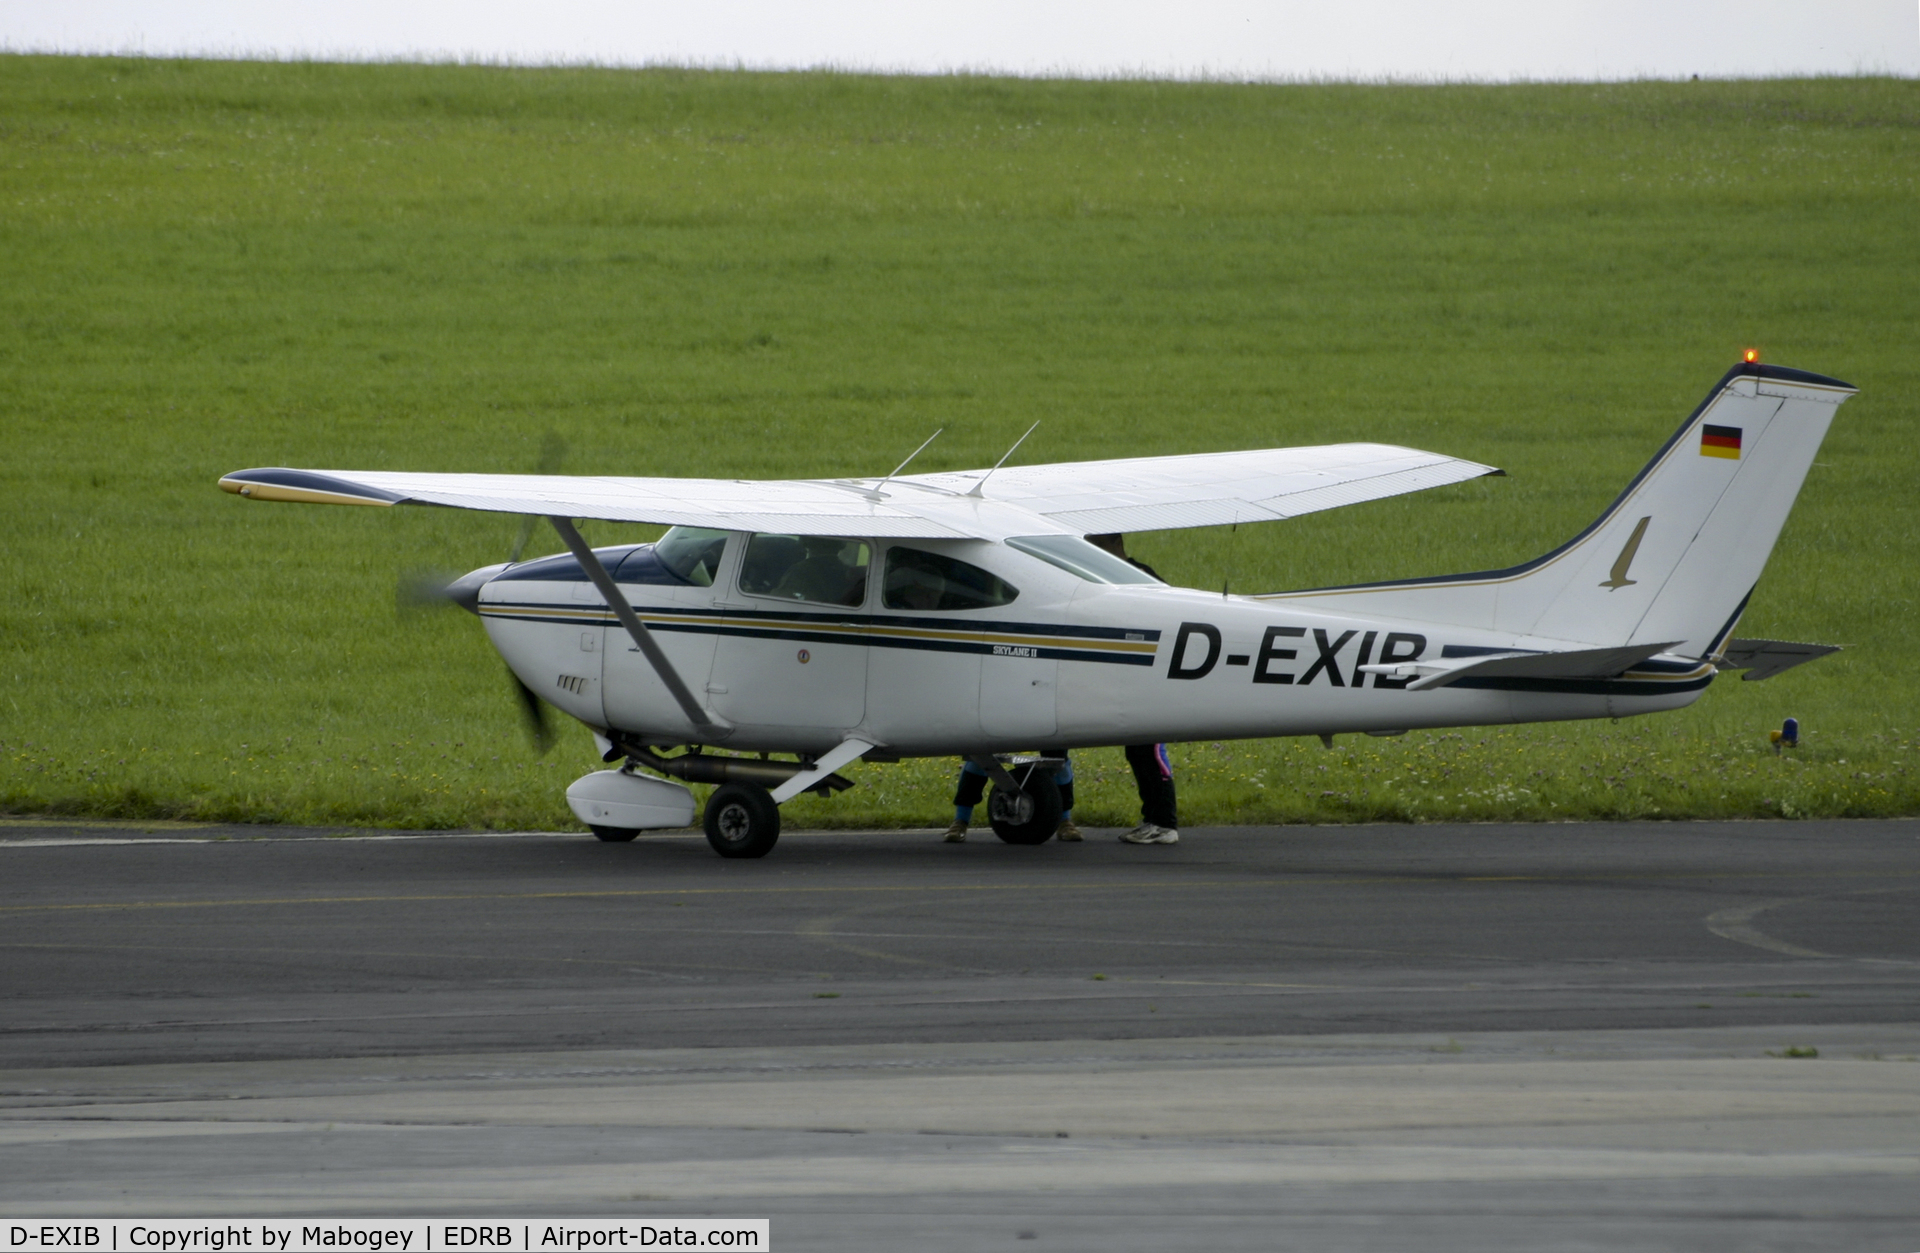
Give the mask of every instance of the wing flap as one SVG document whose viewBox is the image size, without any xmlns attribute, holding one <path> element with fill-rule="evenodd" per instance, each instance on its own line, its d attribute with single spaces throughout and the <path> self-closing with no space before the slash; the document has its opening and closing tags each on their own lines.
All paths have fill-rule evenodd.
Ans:
<svg viewBox="0 0 1920 1253">
<path fill-rule="evenodd" d="M 1044 514 L 1049 520 L 1084 534 L 1163 530 L 1277 520 L 1288 516 L 1245 501 L 1225 499 L 1167 503 L 1123 505 L 1073 510 L 1048 511 Z"/>
<path fill-rule="evenodd" d="M 1494 467 L 1411 448 L 1379 444 L 1346 444 L 1011 467 L 994 473 L 975 471 L 910 476 L 902 480 L 948 492 L 969 492 L 978 487 L 986 498 L 1027 509 L 1061 526 L 1084 533 L 1160 530 L 1274 520 L 1502 473 Z"/>
<path fill-rule="evenodd" d="M 1410 467 L 1343 483 L 1326 484 L 1257 502 L 1288 517 L 1449 485 L 1491 475 L 1504 475 L 1503 471 L 1464 461 L 1447 459 L 1441 464 Z"/>
</svg>

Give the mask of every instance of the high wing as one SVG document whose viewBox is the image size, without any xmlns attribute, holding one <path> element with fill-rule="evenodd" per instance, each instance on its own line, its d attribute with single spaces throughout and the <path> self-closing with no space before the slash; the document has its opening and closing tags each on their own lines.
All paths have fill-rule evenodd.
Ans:
<svg viewBox="0 0 1920 1253">
<path fill-rule="evenodd" d="M 1324 446 L 1057 464 L 923 475 L 881 480 L 757 480 L 421 473 L 273 468 L 238 471 L 220 479 L 221 488 L 253 499 L 384 506 L 413 503 L 497 512 L 793 534 L 852 534 L 891 538 L 998 538 L 1028 530 L 1072 533 L 1153 530 L 1271 520 L 1500 473 L 1487 465 L 1379 443 Z"/>
</svg>

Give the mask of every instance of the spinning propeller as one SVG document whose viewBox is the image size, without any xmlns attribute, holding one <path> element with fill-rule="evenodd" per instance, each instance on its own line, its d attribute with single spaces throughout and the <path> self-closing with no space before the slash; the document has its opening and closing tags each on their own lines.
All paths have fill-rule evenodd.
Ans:
<svg viewBox="0 0 1920 1253">
<path fill-rule="evenodd" d="M 445 569 L 417 568 L 401 574 L 396 585 L 396 609 L 403 615 L 451 606 L 477 613 L 478 595 L 484 583 L 519 560 L 539 519 L 531 514 L 525 518 L 505 562 L 459 575 Z M 528 737 L 537 754 L 543 755 L 552 747 L 555 739 L 544 702 L 508 667 L 508 674 L 514 688 Z M 557 473 L 568 451 L 565 439 L 550 430 L 543 439 L 535 473 L 543 476 Z"/>
</svg>

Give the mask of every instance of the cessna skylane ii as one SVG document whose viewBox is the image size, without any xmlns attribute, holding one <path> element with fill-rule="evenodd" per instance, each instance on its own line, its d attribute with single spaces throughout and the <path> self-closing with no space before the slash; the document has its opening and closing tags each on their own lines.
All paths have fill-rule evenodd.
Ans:
<svg viewBox="0 0 1920 1253">
<path fill-rule="evenodd" d="M 1733 367 L 1596 521 L 1554 551 L 1509 569 L 1256 595 L 1172 588 L 1088 541 L 1085 536 L 1272 520 L 1501 473 L 1487 466 L 1410 448 L 1361 443 L 832 480 L 770 481 L 252 469 L 225 476 L 220 487 L 251 499 L 384 506 L 411 503 L 548 517 L 567 553 L 478 569 L 453 582 L 446 595 L 479 616 L 510 669 L 527 687 L 590 728 L 612 769 L 589 774 L 567 789 L 572 810 L 606 841 L 691 824 L 696 803 L 685 782 L 717 783 L 703 814 L 709 842 L 722 857 L 762 857 L 776 844 L 784 800 L 851 786 L 836 770 L 850 763 L 935 755 L 970 758 L 995 780 L 988 813 L 1002 840 L 1033 845 L 1052 837 L 1061 810 L 1049 763 L 1072 747 L 1362 732 L 1627 716 L 1685 707 L 1724 669 L 1760 679 L 1834 649 L 1732 636 L 1837 407 L 1857 389 L 1834 378 L 1747 361 Z M 579 517 L 670 526 L 658 543 L 589 548 L 573 525 Z"/>
</svg>

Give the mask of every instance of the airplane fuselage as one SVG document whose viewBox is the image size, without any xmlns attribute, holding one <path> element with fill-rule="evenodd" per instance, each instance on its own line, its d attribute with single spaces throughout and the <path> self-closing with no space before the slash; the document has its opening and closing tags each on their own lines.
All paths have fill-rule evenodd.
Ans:
<svg viewBox="0 0 1920 1253">
<path fill-rule="evenodd" d="M 730 731 L 718 739 L 689 722 L 575 561 L 563 556 L 517 566 L 484 585 L 478 607 L 496 647 L 530 688 L 582 723 L 652 745 L 702 743 L 733 750 L 818 754 L 853 736 L 905 756 L 1338 733 L 1627 716 L 1691 704 L 1712 679 L 1714 667 L 1697 659 L 1656 656 L 1617 677 L 1590 680 L 1486 678 L 1423 691 L 1406 691 L 1410 680 L 1359 668 L 1516 650 L 1550 651 L 1582 645 L 1326 609 L 1312 597 L 1232 596 L 1155 584 L 1095 582 L 993 540 L 845 540 L 865 555 L 864 587 L 833 590 L 842 604 L 765 594 L 741 568 L 750 535 L 730 532 L 709 585 L 673 578 L 640 546 L 598 552 L 687 685 Z M 1005 604 L 967 609 L 910 608 L 887 582 L 894 547 L 945 557 L 995 576 L 1016 593 Z"/>
<path fill-rule="evenodd" d="M 1500 473 L 1487 465 L 1401 447 L 1363 443 L 1012 467 L 864 478 L 766 481 L 256 469 L 223 476 L 223 489 L 257 499 L 384 507 L 414 503 L 546 517 L 567 555 L 471 571 L 440 594 L 482 616 L 493 643 L 528 690 L 596 730 L 604 759 L 626 764 L 574 781 L 568 805 L 604 841 L 691 822 L 696 800 L 687 783 L 714 784 L 703 818 L 708 840 L 723 857 L 761 857 L 775 845 L 784 801 L 853 785 L 835 771 L 855 761 L 959 754 L 994 779 L 993 830 L 1011 844 L 1052 839 L 1062 802 L 1051 772 L 1006 758 L 1017 751 L 1624 717 L 1689 705 L 1723 668 L 1758 680 L 1836 649 L 1733 635 L 1837 409 L 1856 389 L 1836 378 L 1757 363 L 1753 354 L 1728 371 L 1596 520 L 1559 547 L 1513 567 L 1242 598 L 1168 586 L 1125 558 L 1120 533 L 1273 521 Z M 673 526 L 657 543 L 591 550 L 574 523 L 581 518 Z"/>
</svg>

